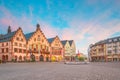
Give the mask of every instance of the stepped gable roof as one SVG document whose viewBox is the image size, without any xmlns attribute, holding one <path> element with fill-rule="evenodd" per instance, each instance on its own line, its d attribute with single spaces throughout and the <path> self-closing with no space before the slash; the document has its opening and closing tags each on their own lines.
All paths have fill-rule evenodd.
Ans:
<svg viewBox="0 0 120 80">
<path fill-rule="evenodd" d="M 55 38 L 54 36 L 53 38 L 49 38 L 47 39 L 49 43 L 52 43 Z"/>
<path fill-rule="evenodd" d="M 68 40 L 63 40 L 61 42 L 63 45 L 64 47 L 65 45 L 67 41 Z"/>
<path fill-rule="evenodd" d="M 29 40 L 34 33 L 35 32 L 33 32 L 25 34 L 26 40 Z"/>
<path fill-rule="evenodd" d="M 9 32 L 11 33 L 0 36 L 0 42 L 5 42 L 10 41 L 13 36 L 15 35 L 16 31 L 12 32 Z"/>
</svg>

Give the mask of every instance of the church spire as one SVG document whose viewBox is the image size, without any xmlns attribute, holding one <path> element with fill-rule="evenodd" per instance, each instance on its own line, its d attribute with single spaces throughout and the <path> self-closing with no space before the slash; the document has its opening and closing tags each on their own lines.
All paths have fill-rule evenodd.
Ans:
<svg viewBox="0 0 120 80">
<path fill-rule="evenodd" d="M 11 33 L 11 26 L 8 26 L 8 33 L 7 31 L 8 34 Z"/>
</svg>

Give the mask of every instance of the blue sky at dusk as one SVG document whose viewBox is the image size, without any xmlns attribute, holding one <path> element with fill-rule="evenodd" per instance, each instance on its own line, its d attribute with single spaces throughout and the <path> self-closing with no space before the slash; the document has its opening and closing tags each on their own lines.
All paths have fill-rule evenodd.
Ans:
<svg viewBox="0 0 120 80">
<path fill-rule="evenodd" d="M 70 40 L 72 39 L 75 41 L 77 50 L 76 52 L 78 51 L 87 54 L 87 49 L 90 44 L 93 43 L 97 42 L 97 41 L 106 39 L 110 37 L 120 36 L 120 0 L 0 0 L 0 34 L 5 34 L 9 25 L 11 26 L 12 30 L 16 30 L 19 26 L 22 28 L 24 33 L 28 33 L 36 30 L 36 25 L 38 22 L 41 26 L 42 31 L 43 31 L 47 38 L 56 36 L 57 34 L 60 38 L 61 39 L 66 39 Z"/>
</svg>

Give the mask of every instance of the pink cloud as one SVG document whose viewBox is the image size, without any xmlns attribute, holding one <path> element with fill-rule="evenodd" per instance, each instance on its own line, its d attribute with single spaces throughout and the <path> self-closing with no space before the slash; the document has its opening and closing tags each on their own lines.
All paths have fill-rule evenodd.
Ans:
<svg viewBox="0 0 120 80">
<path fill-rule="evenodd" d="M 63 30 L 62 33 L 62 38 L 65 39 L 71 39 L 75 40 L 76 44 L 77 50 L 79 50 L 84 53 L 87 54 L 87 50 L 90 44 L 97 42 L 101 40 L 107 39 L 108 38 L 113 34 L 116 32 L 120 32 L 120 26 L 119 19 L 112 19 L 103 23 L 102 25 L 101 22 L 101 21 L 105 21 L 103 20 L 109 18 L 109 17 L 112 13 L 111 8 L 108 9 L 108 10 L 100 14 L 89 21 L 80 20 L 75 16 L 72 20 L 70 19 L 72 21 L 68 21 L 71 23 L 69 23 L 70 27 Z M 86 43 L 82 43 L 80 42 L 84 40 L 88 42 Z M 86 34 L 88 34 L 91 36 L 86 36 Z"/>
<path fill-rule="evenodd" d="M 19 19 L 10 13 L 10 11 L 5 8 L 6 7 L 0 6 L 1 11 L 4 15 L 5 16 L 0 19 L 0 24 L 1 24 L 7 27 L 10 25 L 12 29 L 12 30 L 16 30 L 19 26 L 20 27 L 24 30 L 23 31 L 27 32 L 31 31 L 35 30 L 33 29 L 33 25 L 31 24 L 32 20 L 30 16 L 29 18 L 27 17 L 23 14 L 21 18 L 19 18 Z"/>
<path fill-rule="evenodd" d="M 48 24 L 43 22 L 41 25 L 42 27 L 41 28 L 43 32 L 47 38 L 54 37 L 59 34 L 57 34 L 58 32 L 57 33 L 58 30 L 54 28 L 53 28 Z"/>
</svg>

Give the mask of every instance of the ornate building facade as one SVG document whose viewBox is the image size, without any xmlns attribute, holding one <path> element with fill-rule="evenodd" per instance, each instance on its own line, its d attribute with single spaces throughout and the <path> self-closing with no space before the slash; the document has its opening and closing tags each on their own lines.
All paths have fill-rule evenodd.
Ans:
<svg viewBox="0 0 120 80">
<path fill-rule="evenodd" d="M 100 41 L 94 44 L 90 45 L 90 48 L 88 54 L 89 52 L 89 57 L 90 61 L 120 61 L 120 37 L 113 37 L 115 38 L 111 38 L 104 40 Z"/>
<path fill-rule="evenodd" d="M 0 39 L 0 59 L 3 61 L 11 61 L 13 59 L 17 61 L 24 61 L 24 60 L 26 56 L 26 39 L 23 33 L 21 28 L 19 28 L 15 31 L 13 32 L 12 33 L 9 26 L 8 33 L 6 34 L 1 36 Z"/>
<path fill-rule="evenodd" d="M 49 53 L 50 49 L 49 44 L 47 40 L 47 39 L 42 31 L 41 32 L 40 26 L 38 23 L 37 26 L 36 31 L 26 34 L 25 35 L 27 42 L 27 56 L 26 56 L 28 60 L 32 58 L 33 60 L 38 61 L 49 61 L 50 59 L 50 51 Z"/>
<path fill-rule="evenodd" d="M 62 45 L 61 41 L 57 35 L 56 37 L 47 39 L 44 34 L 40 28 L 40 26 L 41 25 L 37 24 L 36 29 L 34 32 L 29 32 L 31 33 L 24 34 L 21 28 L 20 27 L 15 31 L 11 31 L 11 27 L 9 25 L 7 32 L 8 33 L 4 35 L 0 35 L 0 60 L 5 61 L 62 61 L 64 58 L 64 52 L 63 43 Z M 69 51 L 71 55 L 74 52 L 73 47 L 76 45 L 72 42 L 73 41 L 69 42 L 70 47 Z"/>
<path fill-rule="evenodd" d="M 73 40 L 63 40 L 60 42 L 62 42 L 64 49 L 64 56 L 65 60 L 70 61 L 76 60 L 74 59 L 76 55 L 76 49 L 75 44 Z"/>
<path fill-rule="evenodd" d="M 51 61 L 62 61 L 64 56 L 63 57 L 64 53 L 63 54 L 64 50 L 64 49 L 62 44 L 58 36 L 51 38 L 48 39 L 48 41 L 50 44 L 50 49 Z"/>
</svg>

